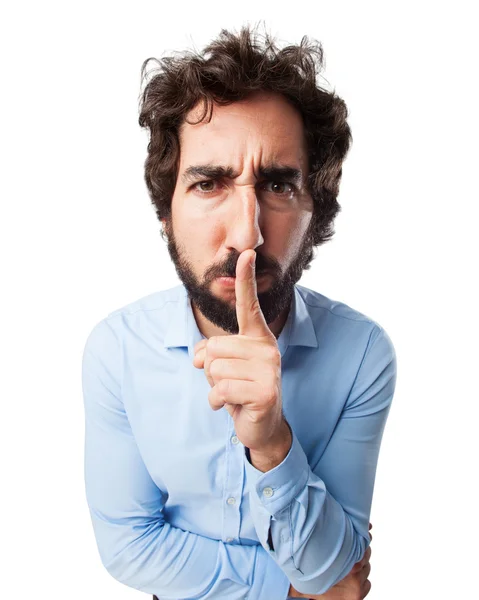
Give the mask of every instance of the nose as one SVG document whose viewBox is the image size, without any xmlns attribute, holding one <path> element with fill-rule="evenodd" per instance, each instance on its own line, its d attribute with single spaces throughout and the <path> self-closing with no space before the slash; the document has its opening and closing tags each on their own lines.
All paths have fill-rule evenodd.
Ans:
<svg viewBox="0 0 479 600">
<path fill-rule="evenodd" d="M 243 190 L 238 190 L 231 199 L 231 209 L 228 213 L 226 227 L 226 245 L 228 250 L 235 249 L 239 254 L 247 249 L 255 249 L 263 244 L 264 240 L 261 230 L 261 220 L 260 207 L 257 196 L 256 191 L 253 186 Z"/>
</svg>

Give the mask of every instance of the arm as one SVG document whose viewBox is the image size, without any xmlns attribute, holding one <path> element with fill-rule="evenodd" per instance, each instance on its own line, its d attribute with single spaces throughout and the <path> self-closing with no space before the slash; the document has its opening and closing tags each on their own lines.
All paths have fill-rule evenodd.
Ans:
<svg viewBox="0 0 479 600">
<path fill-rule="evenodd" d="M 249 600 L 259 600 L 268 597 L 282 599 L 286 598 L 290 582 L 285 574 L 260 545 L 252 546 L 231 545 L 173 527 L 165 521 L 162 512 L 168 496 L 167 491 L 159 489 L 151 478 L 142 460 L 121 399 L 121 345 L 111 325 L 105 319 L 95 327 L 89 336 L 84 349 L 82 365 L 82 380 L 85 414 L 85 475 L 86 495 L 98 548 L 103 565 L 114 578 L 128 586 L 166 600 L 179 599 L 242 598 L 248 595 Z"/>
<path fill-rule="evenodd" d="M 395 387 L 396 375 L 396 357 L 392 342 L 382 328 L 376 327 L 371 334 L 365 354 L 346 404 L 328 445 L 318 463 L 311 466 L 296 436 L 292 431 L 292 445 L 287 455 L 281 463 L 267 472 L 260 471 L 250 463 L 246 451 L 245 462 L 254 524 L 262 545 L 286 574 L 295 589 L 304 594 L 323 594 L 346 576 L 363 556 L 370 542 L 368 528 L 376 469 L 380 445 Z"/>
<path fill-rule="evenodd" d="M 323 594 L 319 595 L 303 594 L 299 592 L 291 585 L 288 593 L 288 597 L 295 598 L 308 598 L 311 600 L 345 600 L 349 599 L 362 600 L 369 592 L 371 588 L 371 584 L 368 579 L 370 572 L 371 545 L 369 545 L 361 561 L 355 564 L 353 568 L 347 576 Z M 369 529 L 373 525 L 369 522 Z M 370 532 L 370 538 L 372 541 L 372 536 Z"/>
</svg>

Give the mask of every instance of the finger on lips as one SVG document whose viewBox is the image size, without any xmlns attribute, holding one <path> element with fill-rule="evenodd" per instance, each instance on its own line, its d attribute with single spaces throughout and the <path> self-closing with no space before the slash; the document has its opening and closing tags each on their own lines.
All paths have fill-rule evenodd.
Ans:
<svg viewBox="0 0 479 600">
<path fill-rule="evenodd" d="M 235 290 L 238 327 L 238 335 L 224 335 L 201 339 L 194 347 L 193 366 L 203 370 L 212 389 L 210 393 L 210 403 L 213 409 L 221 408 L 224 404 L 224 398 L 228 395 L 228 400 L 234 405 L 233 394 L 230 399 L 230 389 L 238 393 L 239 388 L 234 386 L 241 381 L 245 385 L 255 383 L 256 389 L 262 378 L 265 385 L 263 370 L 258 370 L 262 360 L 271 361 L 277 357 L 269 352 L 272 340 L 277 351 L 276 339 L 266 323 L 258 301 L 255 269 L 256 253 L 252 250 L 246 250 L 239 256 L 236 267 Z M 248 394 L 238 397 L 238 404 L 242 398 L 258 395 L 256 390 L 248 388 Z M 221 383 L 221 398 L 218 387 Z"/>
<path fill-rule="evenodd" d="M 255 269 L 256 253 L 254 250 L 246 250 L 240 254 L 236 266 L 235 290 L 236 302 L 236 312 L 239 330 L 239 334 L 251 337 L 261 337 L 273 335 L 265 320 L 258 301 Z"/>
<path fill-rule="evenodd" d="M 236 311 L 239 330 L 239 334 L 235 336 L 230 335 L 214 336 L 200 340 L 194 347 L 194 366 L 203 369 L 206 355 L 205 349 L 214 349 L 214 358 L 222 356 L 226 357 L 233 356 L 246 359 L 255 354 L 254 337 L 274 336 L 267 325 L 260 307 L 257 295 L 257 288 L 255 270 L 256 253 L 252 250 L 246 250 L 239 256 L 236 267 L 235 289 L 236 303 Z"/>
</svg>

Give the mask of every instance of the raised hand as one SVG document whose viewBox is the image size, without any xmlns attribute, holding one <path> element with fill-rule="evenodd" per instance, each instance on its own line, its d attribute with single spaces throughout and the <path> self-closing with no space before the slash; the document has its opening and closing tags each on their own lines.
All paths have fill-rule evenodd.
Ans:
<svg viewBox="0 0 479 600">
<path fill-rule="evenodd" d="M 284 443 L 285 438 L 290 436 L 289 428 L 282 416 L 281 372 L 281 357 L 277 344 L 276 338 L 267 325 L 258 300 L 255 270 L 256 253 L 252 250 L 245 250 L 238 258 L 235 283 L 236 309 L 239 331 L 238 335 L 221 335 L 202 340 L 195 345 L 194 367 L 203 368 L 212 388 L 208 397 L 212 410 L 218 410 L 224 406 L 233 418 L 237 437 L 252 452 L 268 452 Z"/>
</svg>

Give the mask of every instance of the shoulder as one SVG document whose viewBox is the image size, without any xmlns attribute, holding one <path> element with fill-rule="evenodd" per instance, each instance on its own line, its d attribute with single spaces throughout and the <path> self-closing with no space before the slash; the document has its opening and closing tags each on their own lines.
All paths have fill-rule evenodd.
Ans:
<svg viewBox="0 0 479 600">
<path fill-rule="evenodd" d="M 343 302 L 328 297 L 314 290 L 300 285 L 295 285 L 309 312 L 316 313 L 319 311 L 329 313 L 334 319 L 341 320 L 347 320 L 361 322 L 371 325 L 378 325 L 372 318 Z"/>
<path fill-rule="evenodd" d="M 392 342 L 384 328 L 377 320 L 344 302 L 329 297 L 319 292 L 303 286 L 296 285 L 297 290 L 312 321 L 318 338 L 331 341 L 335 340 L 342 343 L 355 344 L 368 347 L 378 339 L 382 339 L 394 353 Z"/>
<path fill-rule="evenodd" d="M 351 407 L 354 400 L 354 394 L 363 401 L 366 396 L 360 396 L 368 389 L 375 390 L 384 388 L 388 393 L 388 403 L 392 397 L 397 375 L 397 359 L 395 347 L 384 327 L 371 317 L 341 301 L 334 300 L 318 292 L 302 286 L 296 286 L 314 326 L 318 343 L 318 350 L 325 361 L 330 361 L 334 368 L 341 368 L 343 379 L 348 372 L 354 384 L 354 393 L 350 398 Z"/>
<path fill-rule="evenodd" d="M 106 315 L 104 320 L 109 321 L 113 321 L 119 317 L 128 317 L 140 313 L 144 313 L 160 311 L 166 307 L 169 303 L 177 304 L 182 294 L 183 289 L 183 285 L 178 285 L 165 290 L 157 291 L 139 298 L 114 310 Z"/>
<path fill-rule="evenodd" d="M 169 321 L 170 314 L 176 307 L 184 295 L 184 289 L 181 284 L 174 287 L 148 294 L 115 309 L 107 314 L 93 326 L 88 336 L 89 340 L 105 336 L 120 339 L 124 330 L 134 330 L 138 332 L 165 327 Z"/>
</svg>

